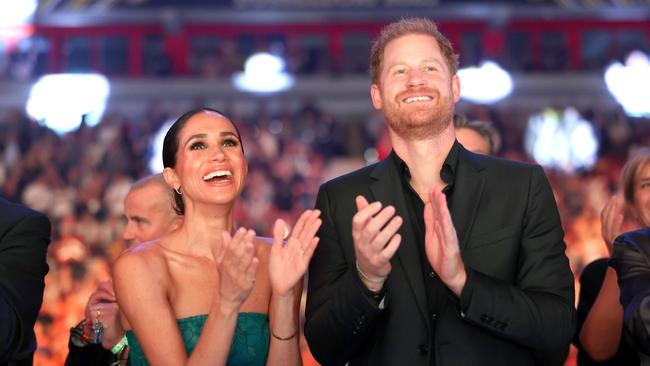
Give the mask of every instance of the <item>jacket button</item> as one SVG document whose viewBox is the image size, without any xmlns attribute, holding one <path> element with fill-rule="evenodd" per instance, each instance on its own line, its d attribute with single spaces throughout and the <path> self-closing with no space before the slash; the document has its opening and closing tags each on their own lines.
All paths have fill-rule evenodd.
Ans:
<svg viewBox="0 0 650 366">
<path fill-rule="evenodd" d="M 436 313 L 432 313 L 431 317 L 433 321 L 437 320 L 437 315 Z"/>
</svg>

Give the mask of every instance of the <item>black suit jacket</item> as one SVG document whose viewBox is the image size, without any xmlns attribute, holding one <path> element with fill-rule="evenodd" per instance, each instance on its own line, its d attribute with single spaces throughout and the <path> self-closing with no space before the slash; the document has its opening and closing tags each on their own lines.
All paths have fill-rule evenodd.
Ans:
<svg viewBox="0 0 650 366">
<path fill-rule="evenodd" d="M 624 333 L 628 341 L 640 352 L 639 356 L 647 363 L 650 359 L 650 227 L 625 233 L 615 239 L 614 251 L 609 263 L 616 271 L 620 290 L 620 301 L 624 310 Z"/>
<path fill-rule="evenodd" d="M 0 196 L 0 365 L 31 365 L 36 343 L 33 329 L 41 306 L 44 288 L 44 278 L 49 268 L 46 262 L 47 247 L 50 241 L 50 222 L 45 215 L 21 205 L 10 202 Z"/>
<path fill-rule="evenodd" d="M 323 223 L 319 232 L 320 242 L 310 264 L 305 327 L 305 335 L 315 358 L 324 365 L 396 365 L 428 366 L 433 353 L 437 365 L 478 365 L 482 364 L 521 365 L 562 361 L 568 349 L 575 322 L 573 277 L 566 257 L 560 220 L 550 187 L 541 167 L 473 154 L 461 147 L 454 183 L 451 215 L 456 228 L 467 273 L 467 281 L 459 299 L 449 290 L 434 330 L 430 324 L 424 282 L 414 230 L 409 218 L 397 168 L 389 159 L 325 183 L 319 190 L 316 207 L 322 211 Z M 351 232 L 352 217 L 356 212 L 355 199 L 357 195 L 395 207 L 404 222 L 400 231 L 402 238 L 400 247 L 391 261 L 392 270 L 386 282 L 385 308 L 381 310 L 363 286 L 355 269 L 355 257 Z M 429 347 L 433 336 L 433 351 Z"/>
</svg>

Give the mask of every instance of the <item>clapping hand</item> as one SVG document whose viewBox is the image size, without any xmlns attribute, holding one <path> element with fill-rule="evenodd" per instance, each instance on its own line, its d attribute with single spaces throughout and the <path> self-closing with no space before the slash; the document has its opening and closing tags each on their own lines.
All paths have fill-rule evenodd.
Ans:
<svg viewBox="0 0 650 366">
<path fill-rule="evenodd" d="M 430 264 L 445 285 L 451 289 L 459 297 L 466 282 L 466 271 L 460 253 L 458 238 L 448 209 L 445 194 L 438 190 L 434 189 L 429 191 L 429 198 L 425 204 L 424 212 L 425 232 L 425 251 Z"/>
<path fill-rule="evenodd" d="M 219 276 L 219 293 L 221 304 L 231 311 L 237 311 L 246 299 L 254 286 L 259 259 L 257 258 L 254 243 L 255 231 L 239 228 L 232 237 L 227 231 L 223 231 L 223 237 L 221 249 L 217 256 L 217 264 Z"/>
<path fill-rule="evenodd" d="M 310 260 L 314 252 L 319 239 L 315 236 L 322 222 L 319 210 L 306 210 L 300 217 L 296 223 L 294 228 L 285 244 L 283 238 L 287 229 L 286 223 L 280 219 L 275 221 L 273 233 L 273 244 L 269 261 L 269 272 L 272 289 L 274 295 L 282 296 L 293 295 L 292 289 L 304 275 L 306 271 Z"/>
<path fill-rule="evenodd" d="M 396 215 L 396 209 L 392 206 L 383 207 L 379 201 L 370 203 L 362 196 L 356 196 L 356 203 L 358 211 L 353 217 L 352 226 L 352 234 L 357 262 L 356 269 L 363 283 L 371 290 L 376 291 L 380 290 L 391 269 L 390 260 L 398 249 L 401 242 L 401 236 L 398 231 L 403 222 L 402 218 Z"/>
<path fill-rule="evenodd" d="M 611 255 L 613 250 L 613 244 L 616 237 L 622 233 L 622 226 L 624 218 L 624 212 L 623 214 L 624 205 L 622 197 L 619 195 L 613 195 L 608 201 L 601 212 L 601 234 L 608 250 L 609 255 Z"/>
</svg>

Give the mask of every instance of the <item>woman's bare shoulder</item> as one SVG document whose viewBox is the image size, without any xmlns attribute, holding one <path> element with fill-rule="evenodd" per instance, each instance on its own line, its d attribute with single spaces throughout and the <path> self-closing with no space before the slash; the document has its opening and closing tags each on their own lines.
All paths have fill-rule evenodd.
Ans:
<svg viewBox="0 0 650 366">
<path fill-rule="evenodd" d="M 118 277 L 121 273 L 130 276 L 144 273 L 151 274 L 162 274 L 167 273 L 165 269 L 167 266 L 160 239 L 137 244 L 124 251 L 118 258 L 114 264 L 114 274 Z"/>
</svg>

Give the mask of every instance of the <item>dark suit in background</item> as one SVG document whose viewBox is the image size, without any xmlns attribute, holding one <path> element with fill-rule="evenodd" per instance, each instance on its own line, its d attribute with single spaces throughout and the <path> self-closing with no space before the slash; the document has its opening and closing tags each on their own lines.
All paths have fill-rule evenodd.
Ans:
<svg viewBox="0 0 650 366">
<path fill-rule="evenodd" d="M 49 268 L 46 262 L 47 247 L 50 242 L 51 227 L 48 218 L 43 214 L 18 204 L 10 202 L 0 196 L 0 365 L 16 366 L 21 365 L 31 365 L 36 347 L 35 335 L 33 330 L 42 302 L 44 287 L 44 278 Z"/>
<path fill-rule="evenodd" d="M 423 274 L 414 226 L 409 217 L 397 167 L 388 159 L 326 183 L 319 190 L 316 207 L 322 211 L 323 223 L 318 234 L 320 241 L 310 265 L 306 313 L 305 334 L 312 352 L 318 361 L 327 365 L 393 365 L 430 366 L 433 353 L 436 365 L 524 365 L 564 361 L 574 329 L 575 319 L 573 278 L 565 252 L 564 235 L 551 189 L 540 167 L 473 154 L 461 147 L 449 207 L 459 240 L 462 258 L 467 272 L 467 282 L 459 298 L 446 288 L 441 311 L 432 323 L 425 291 L 425 283 L 429 278 Z M 351 233 L 352 217 L 357 211 L 354 198 L 362 194 L 369 202 L 380 201 L 384 206 L 393 205 L 404 221 L 399 231 L 402 237 L 401 244 L 391 262 L 392 270 L 387 279 L 383 304 L 364 287 L 356 273 L 354 245 Z"/>
</svg>

